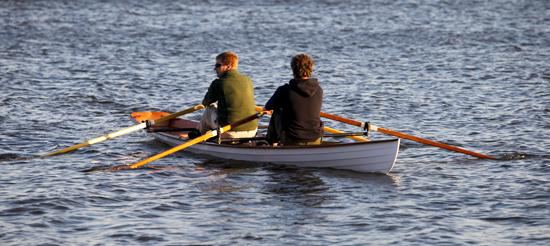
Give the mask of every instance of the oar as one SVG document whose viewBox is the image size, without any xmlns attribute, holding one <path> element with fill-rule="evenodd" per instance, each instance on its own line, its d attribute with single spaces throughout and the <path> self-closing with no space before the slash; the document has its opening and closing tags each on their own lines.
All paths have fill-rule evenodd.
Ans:
<svg viewBox="0 0 550 246">
<path fill-rule="evenodd" d="M 111 171 L 134 169 L 141 167 L 149 163 L 181 150 L 182 150 L 195 144 L 205 141 L 222 133 L 229 131 L 234 128 L 245 123 L 261 117 L 266 112 L 260 112 L 249 116 L 245 118 L 223 127 L 218 130 L 212 130 L 208 131 L 204 134 L 196 138 L 190 140 L 182 144 L 169 149 L 165 151 L 130 165 L 123 165 L 115 166 L 109 169 Z"/>
<path fill-rule="evenodd" d="M 345 134 L 345 132 L 333 128 L 327 127 L 326 126 L 322 129 L 326 132 L 334 134 Z M 360 142 L 364 142 L 369 141 L 367 138 L 359 136 L 346 136 L 346 137 Z"/>
<path fill-rule="evenodd" d="M 124 135 L 143 129 L 144 129 L 148 126 L 146 122 L 139 123 L 140 124 L 124 128 L 119 130 L 96 138 L 90 139 L 78 144 L 59 150 L 48 153 L 43 156 L 52 156 L 67 153 L 83 147 L 89 146 L 98 143 Z M 199 104 L 194 106 L 172 114 L 165 116 L 153 121 L 149 121 L 149 125 L 152 125 L 168 121 L 171 119 L 205 108 L 202 104 Z"/>
<path fill-rule="evenodd" d="M 326 132 L 336 134 L 341 134 L 345 133 L 345 132 L 332 128 L 324 126 L 323 129 Z M 349 138 L 360 142 L 364 142 L 369 141 L 368 139 L 360 136 L 346 136 Z M 256 111 L 260 112 L 265 110 L 264 108 L 260 106 L 256 106 Z M 267 111 L 266 110 L 267 114 L 271 115 L 272 113 L 272 111 Z"/>
<path fill-rule="evenodd" d="M 421 143 L 453 151 L 473 156 L 480 158 L 491 159 L 497 159 L 491 156 L 475 152 L 458 147 L 431 140 L 418 137 L 381 127 L 379 127 L 369 123 L 361 122 L 354 120 L 323 112 L 320 113 L 322 117 L 330 119 L 344 123 L 356 126 L 373 131 L 375 131 L 394 136 L 401 138 L 407 139 Z"/>
</svg>

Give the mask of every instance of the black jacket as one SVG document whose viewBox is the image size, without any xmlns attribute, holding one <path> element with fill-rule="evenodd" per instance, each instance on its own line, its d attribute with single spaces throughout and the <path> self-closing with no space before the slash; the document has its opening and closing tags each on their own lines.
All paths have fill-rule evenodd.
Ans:
<svg viewBox="0 0 550 246">
<path fill-rule="evenodd" d="M 312 78 L 306 80 L 296 79 L 289 80 L 289 83 L 279 87 L 264 107 L 269 110 L 282 109 L 282 127 L 286 134 L 291 137 L 298 140 L 315 140 L 321 137 L 323 132 L 323 125 L 320 119 L 320 115 L 322 103 L 323 91 L 319 84 L 318 79 Z"/>
</svg>

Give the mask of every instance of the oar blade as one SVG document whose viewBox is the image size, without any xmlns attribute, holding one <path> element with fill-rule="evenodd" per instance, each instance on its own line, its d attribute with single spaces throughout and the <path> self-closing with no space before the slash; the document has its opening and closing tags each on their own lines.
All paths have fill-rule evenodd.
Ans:
<svg viewBox="0 0 550 246">
<path fill-rule="evenodd" d="M 85 147 L 111 139 L 137 131 L 146 128 L 146 123 L 140 123 L 140 124 L 124 128 L 114 132 L 95 138 L 87 140 L 83 142 L 63 149 L 45 154 L 44 156 L 51 156 L 68 153 L 81 148 Z"/>
<path fill-rule="evenodd" d="M 67 147 L 63 149 L 47 153 L 42 156 L 46 156 L 45 157 L 63 154 L 71 152 L 78 149 L 92 145 L 98 143 L 121 136 L 146 128 L 147 124 L 145 122 L 139 124 L 121 129 L 114 132 L 109 133 L 99 137 L 87 140 L 81 143 Z M 181 116 L 204 108 L 203 104 L 199 104 L 194 106 L 172 114 L 162 117 L 154 122 L 152 123 L 160 123 L 168 121 L 173 118 Z"/>
<path fill-rule="evenodd" d="M 379 127 L 374 125 L 370 125 L 368 130 L 373 130 L 379 132 L 389 135 L 401 138 L 410 140 L 424 144 L 445 149 L 448 150 L 465 154 L 484 159 L 497 159 L 497 158 L 485 154 L 479 153 L 472 151 L 459 147 L 450 145 L 435 141 L 418 137 L 400 132 L 385 128 Z"/>
<path fill-rule="evenodd" d="M 68 153 L 73 151 L 90 145 L 87 141 L 71 146 L 67 147 L 63 149 L 55 151 L 45 154 L 43 155 L 47 157 L 50 156 L 58 155 Z"/>
<path fill-rule="evenodd" d="M 111 172 L 129 170 L 134 170 L 128 165 L 110 166 L 106 165 L 102 165 L 100 166 L 96 166 L 82 170 L 80 171 L 85 173 L 104 172 Z M 156 166 L 149 165 L 138 169 L 148 169 L 157 170 L 160 168 Z"/>
<path fill-rule="evenodd" d="M 375 131 L 401 138 L 402 138 L 437 147 L 469 155 L 480 158 L 489 159 L 498 159 L 494 157 L 487 155 L 464 149 L 459 147 L 446 144 L 435 141 L 414 136 L 385 128 L 380 127 L 351 119 L 346 118 L 332 114 L 321 112 L 322 117 L 334 120 L 340 122 L 359 127 L 366 129 L 368 128 L 369 131 Z"/>
</svg>

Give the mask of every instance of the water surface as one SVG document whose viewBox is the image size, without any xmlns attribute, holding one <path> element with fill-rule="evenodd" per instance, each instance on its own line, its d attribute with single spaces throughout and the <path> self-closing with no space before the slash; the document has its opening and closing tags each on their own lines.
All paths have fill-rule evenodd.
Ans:
<svg viewBox="0 0 550 246">
<path fill-rule="evenodd" d="M 548 1 L 340 1 L 147 1 L 76 1 L 0 1 L 0 171 L 0 239 L 1 245 L 363 245 L 368 244 L 443 245 L 549 245 L 550 147 L 550 5 Z M 181 152 L 154 163 L 168 168 L 109 173 L 105 172 L 82 173 L 88 168 L 132 163 L 168 148 L 140 132 L 89 147 L 68 155 L 46 158 L 31 157 L 131 125 L 130 111 L 161 110 L 177 111 L 199 103 L 215 75 L 213 69 L 215 54 L 232 49 L 241 56 L 240 70 L 254 78 L 257 104 L 264 104 L 278 86 L 290 80 L 289 59 L 298 52 L 309 52 L 317 61 L 316 73 L 326 93 L 322 110 L 499 157 L 498 161 L 479 159 L 404 140 L 394 169 L 387 175 L 365 174 L 323 169 L 300 169 L 213 159 Z M 328 126 L 348 131 L 358 131 L 352 126 L 326 121 Z M 374 138 L 388 137 L 374 133 Z"/>
</svg>

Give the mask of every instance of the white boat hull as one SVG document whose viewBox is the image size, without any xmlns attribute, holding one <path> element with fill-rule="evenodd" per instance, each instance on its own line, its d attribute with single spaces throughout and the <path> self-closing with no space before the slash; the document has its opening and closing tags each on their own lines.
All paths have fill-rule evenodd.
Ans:
<svg viewBox="0 0 550 246">
<path fill-rule="evenodd" d="M 298 167 L 311 167 L 341 169 L 361 172 L 388 173 L 393 168 L 399 149 L 400 139 L 389 139 L 387 140 L 377 140 L 365 142 L 343 143 L 324 143 L 320 145 L 306 146 L 253 146 L 249 144 L 219 144 L 208 142 L 192 145 L 184 150 L 194 153 L 207 155 L 219 158 L 251 162 L 258 162 L 291 165 Z M 168 127 L 168 132 L 158 131 L 148 132 L 155 138 L 162 142 L 172 146 L 180 145 L 188 141 L 186 132 L 172 131 L 178 129 L 193 129 L 199 126 L 197 122 L 184 119 L 173 119 L 170 123 L 160 127 Z M 137 122 L 156 119 L 169 114 L 165 112 L 150 112 L 132 112 L 132 118 Z"/>
<path fill-rule="evenodd" d="M 342 169 L 360 172 L 388 173 L 393 167 L 398 154 L 400 139 L 389 139 L 358 143 L 347 143 L 313 146 L 287 146 L 275 147 L 267 146 L 253 147 L 238 145 L 221 145 L 209 142 L 193 145 L 184 150 L 194 153 L 213 156 L 219 158 L 252 162 L 262 162 L 295 166 L 298 167 L 312 167 Z M 160 141 L 169 145 L 174 146 L 184 143 L 187 139 L 183 139 L 174 134 L 160 132 L 150 134 Z"/>
</svg>

